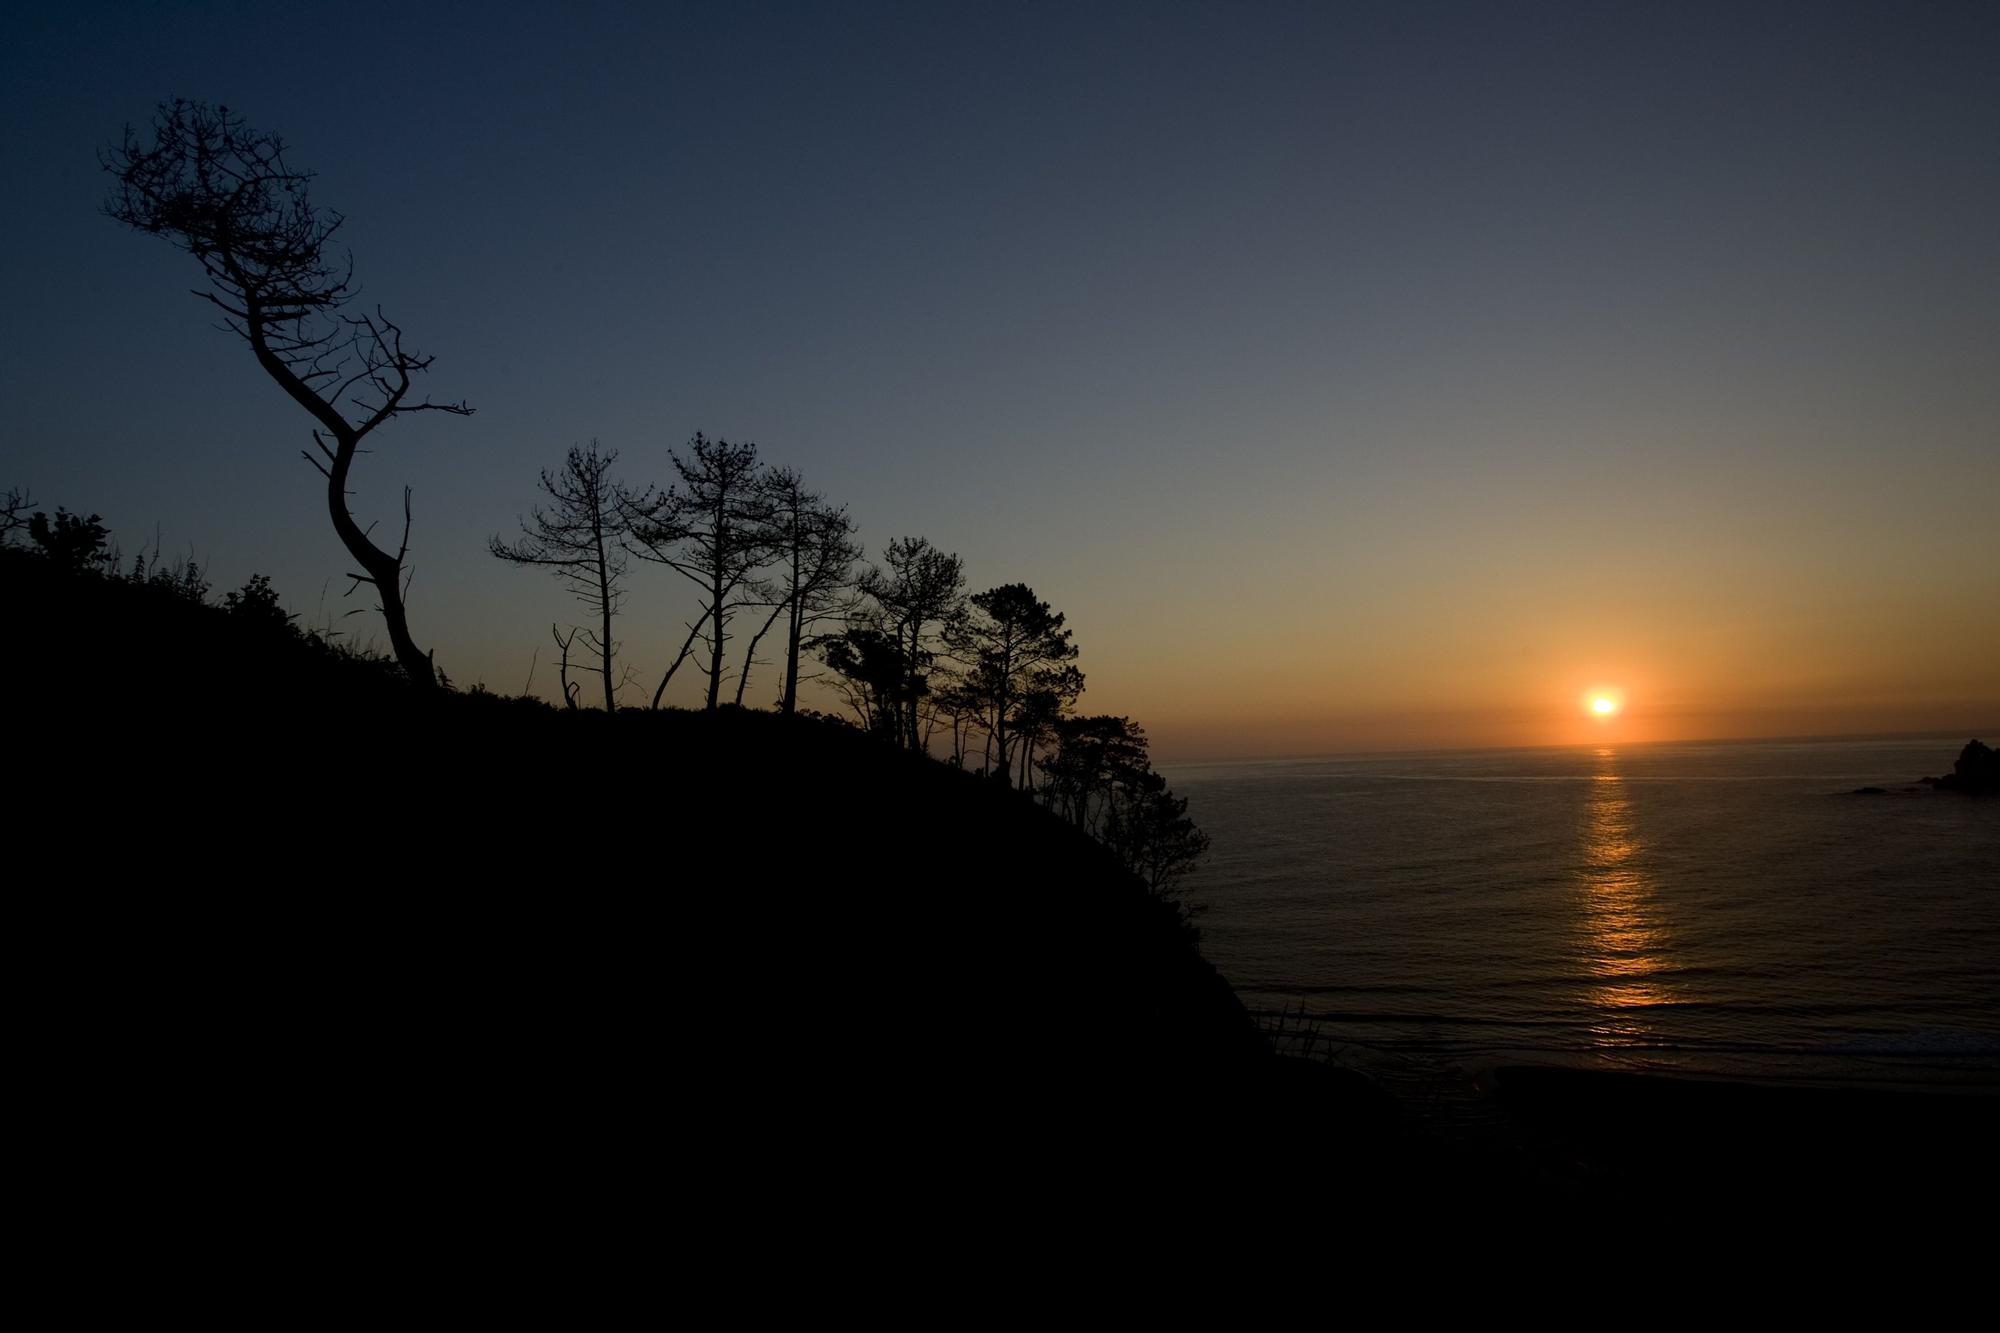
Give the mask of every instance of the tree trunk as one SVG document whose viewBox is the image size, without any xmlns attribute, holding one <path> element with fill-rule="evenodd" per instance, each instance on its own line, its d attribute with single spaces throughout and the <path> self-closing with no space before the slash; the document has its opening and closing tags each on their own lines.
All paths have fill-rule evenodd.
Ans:
<svg viewBox="0 0 2000 1333">
<path fill-rule="evenodd" d="M 359 432 L 272 351 L 263 333 L 264 316 L 255 301 L 247 301 L 245 325 L 258 363 L 287 393 L 325 427 L 336 443 L 326 469 L 328 509 L 337 535 L 376 589 L 394 654 L 410 681 L 421 691 L 438 687 L 431 656 L 419 649 L 409 631 L 402 596 L 400 556 L 393 557 L 373 544 L 354 520 L 347 506 L 347 479 L 359 442 Z M 410 492 L 405 488 L 406 536 Z"/>
<path fill-rule="evenodd" d="M 793 524 L 791 597 L 788 603 L 788 630 L 785 675 L 780 714 L 787 717 L 794 716 L 796 711 L 802 608 L 800 601 L 800 541 L 796 534 L 797 524 L 796 516 Z"/>
<path fill-rule="evenodd" d="M 746 652 L 744 664 L 739 675 L 739 680 L 735 695 L 736 706 L 742 706 L 747 684 L 748 676 L 754 662 L 754 656 L 758 646 L 785 607 L 781 602 L 772 611 L 758 631 L 753 637 Z"/>
<path fill-rule="evenodd" d="M 922 748 L 919 724 L 919 687 L 921 683 L 918 673 L 918 656 L 920 649 L 922 629 L 922 621 L 918 620 L 913 624 L 909 651 L 906 711 L 908 748 L 915 752 L 921 752 Z"/>
<path fill-rule="evenodd" d="M 699 635 L 701 626 L 706 623 L 708 616 L 706 612 L 690 628 L 689 634 L 677 655 L 665 672 L 650 704 L 653 710 L 659 710 L 664 692 L 681 665 L 690 654 L 695 638 Z"/>
<path fill-rule="evenodd" d="M 592 522 L 597 555 L 597 570 L 602 616 L 601 640 L 603 681 L 607 714 L 616 714 L 615 689 L 613 681 L 613 651 L 611 635 L 612 610 L 607 558 L 602 527 L 602 499 L 594 496 Z"/>
<path fill-rule="evenodd" d="M 718 484 L 715 491 L 712 546 L 713 565 L 711 573 L 712 641 L 706 709 L 711 712 L 718 710 L 721 677 L 726 649 L 726 616 L 724 601 L 728 591 L 724 579 L 724 571 L 729 562 L 729 541 L 728 506 L 730 498 L 730 487 Z"/>
<path fill-rule="evenodd" d="M 726 593 L 720 571 L 722 562 L 718 559 L 717 572 L 712 581 L 713 636 L 706 703 L 706 711 L 716 711 L 719 706 L 720 684 L 726 648 L 725 624 L 722 603 Z"/>
<path fill-rule="evenodd" d="M 1010 701 L 1008 691 L 1008 675 L 1002 671 L 995 711 L 995 730 L 996 742 L 1001 760 L 1001 781 L 1004 786 L 1011 782 L 1008 744 L 1007 717 Z"/>
<path fill-rule="evenodd" d="M 358 442 L 351 429 L 343 429 L 336 437 L 335 459 L 328 471 L 328 502 L 330 515 L 338 536 L 377 590 L 381 609 L 395 656 L 409 679 L 421 690 L 437 688 L 434 664 L 429 655 L 416 645 L 408 627 L 401 586 L 402 562 L 374 545 L 354 520 L 346 505 L 346 481 Z M 405 498 L 407 519 L 408 494 Z"/>
<path fill-rule="evenodd" d="M 782 715 L 789 717 L 796 714 L 800 646 L 802 630 L 799 611 L 795 600 L 788 618 L 788 632 L 786 672 L 781 711 Z"/>
<path fill-rule="evenodd" d="M 922 719 L 922 686 L 926 683 L 920 680 L 912 691 L 909 707 L 912 750 L 920 754 L 928 754 Z"/>
</svg>

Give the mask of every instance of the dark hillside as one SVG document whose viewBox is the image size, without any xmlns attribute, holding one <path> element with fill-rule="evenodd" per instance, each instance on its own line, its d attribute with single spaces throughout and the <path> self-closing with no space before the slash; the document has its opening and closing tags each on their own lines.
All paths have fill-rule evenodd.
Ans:
<svg viewBox="0 0 2000 1333">
<path fill-rule="evenodd" d="M 474 693 L 420 699 L 388 669 L 213 607 L 7 551 L 7 697 L 16 701 L 12 858 L 33 924 L 38 1042 L 61 1117 L 133 1145 L 144 1170 L 176 1170 L 190 1142 L 234 1158 L 250 1145 L 422 1162 L 471 1189 L 495 1156 L 617 1171 L 671 1140 L 705 1163 L 718 1154 L 748 1171 L 861 1170 L 925 1182 L 1195 1143 L 1271 1103 L 1276 1063 L 1179 918 L 1092 841 L 1016 795 L 835 725 L 747 712 L 580 714 Z"/>
<path fill-rule="evenodd" d="M 1273 1056 L 1182 920 L 1094 842 L 1015 794 L 830 723 L 747 712 L 573 713 L 473 692 L 417 696 L 391 668 L 149 583 L 62 572 L 43 559 L 0 550 L 12 642 L 0 670 L 11 701 L 6 863 L 22 1019 L 13 1072 L 31 1143 L 83 1217 L 101 1191 L 159 1210 L 149 1225 L 324 1199 L 329 1222 L 353 1213 L 420 1237 L 449 1218 L 453 1238 L 552 1216 L 623 1235 L 659 1201 L 724 1228 L 768 1229 L 781 1200 L 864 1245 L 868 1210 L 1000 1226 L 1013 1205 L 1048 1215 L 1051 1199 L 1216 1225 L 1231 1211 L 1338 1200 L 1340 1227 L 1366 1229 L 1454 1198 L 1506 1197 L 1542 1205 L 1674 1189 L 1809 1198 L 1899 1176 L 1822 1170 L 1917 1140 L 1913 1130 L 1881 1137 L 1887 1106 L 1914 1126 L 1939 1122 L 1932 1107 L 1510 1071 L 1488 1113 L 1523 1128 L 1445 1139 L 1416 1126 L 1355 1074 Z"/>
</svg>

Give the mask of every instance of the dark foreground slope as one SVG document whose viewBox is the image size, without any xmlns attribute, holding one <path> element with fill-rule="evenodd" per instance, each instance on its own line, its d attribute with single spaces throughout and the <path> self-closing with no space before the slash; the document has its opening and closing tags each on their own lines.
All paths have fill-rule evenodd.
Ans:
<svg viewBox="0 0 2000 1333">
<path fill-rule="evenodd" d="M 822 1181 L 956 1197 L 1127 1166 L 1173 1181 L 1242 1154 L 1226 1145 L 1324 1083 L 1274 1060 L 1179 918 L 1091 841 L 1010 792 L 832 725 L 747 713 L 573 714 L 478 694 L 419 699 L 388 672 L 152 590 L 8 560 L 9 607 L 18 642 L 6 666 L 20 780 L 10 799 L 14 880 L 34 997 L 29 1062 L 37 1107 L 87 1161 L 166 1193 L 364 1179 L 464 1203 L 554 1190 L 721 1189 L 733 1199 Z"/>
<path fill-rule="evenodd" d="M 668 1233 L 691 1226 L 743 1262 L 788 1239 L 845 1255 L 916 1234 L 961 1250 L 968 1234 L 1102 1233 L 1109 1217 L 1143 1221 L 1104 1244 L 1216 1235 L 1253 1219 L 1298 1219 L 1302 1234 L 1491 1238 L 1491 1217 L 1619 1200 L 1672 1211 L 1722 1199 L 1880 1220 L 1862 1196 L 1932 1200 L 1985 1151 L 1963 1131 L 1914 1169 L 1904 1161 L 1918 1130 L 1943 1124 L 1933 1107 L 1789 1097 L 1513 1069 L 1474 1109 L 1470 1137 L 1415 1124 L 1339 1069 L 1274 1058 L 1178 918 L 1092 843 L 1012 794 L 837 727 L 746 713 L 572 714 L 478 694 L 419 700 L 388 671 L 149 588 L 82 577 L 0 552 L 11 638 L 0 672 L 10 711 L 5 833 L 17 1185 L 45 1233 L 271 1254 L 376 1247 L 362 1265 L 415 1264 L 469 1248 L 578 1245 L 642 1269 Z"/>
</svg>

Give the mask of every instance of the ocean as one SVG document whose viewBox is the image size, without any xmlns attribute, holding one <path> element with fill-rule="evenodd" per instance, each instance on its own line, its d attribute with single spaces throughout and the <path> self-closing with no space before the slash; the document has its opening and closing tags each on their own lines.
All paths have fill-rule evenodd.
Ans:
<svg viewBox="0 0 2000 1333">
<path fill-rule="evenodd" d="M 1202 949 L 1261 1020 L 1353 1059 L 1459 1071 L 1523 1061 L 1808 1083 L 2000 1087 L 2000 800 L 1905 787 L 1921 775 L 1948 772 L 1965 736 L 1822 741 L 1628 745 L 1164 766 L 1213 848 L 1185 891 L 1202 904 Z M 1866 784 L 1889 789 L 1885 795 L 1851 795 Z"/>
</svg>

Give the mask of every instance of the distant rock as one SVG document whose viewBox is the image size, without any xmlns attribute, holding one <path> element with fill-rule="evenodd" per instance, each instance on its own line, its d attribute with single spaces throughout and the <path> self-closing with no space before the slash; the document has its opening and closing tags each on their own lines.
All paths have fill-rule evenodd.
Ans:
<svg viewBox="0 0 2000 1333">
<path fill-rule="evenodd" d="M 1926 777 L 1918 780 L 1923 784 L 1942 789 L 1976 793 L 2000 792 L 2000 754 L 1977 739 L 1971 739 L 1962 750 L 1952 772 L 1941 777 Z"/>
<path fill-rule="evenodd" d="M 1873 786 L 1865 786 L 1854 790 L 1849 794 L 1862 795 L 1876 795 L 1887 794 L 1884 788 Z"/>
</svg>

